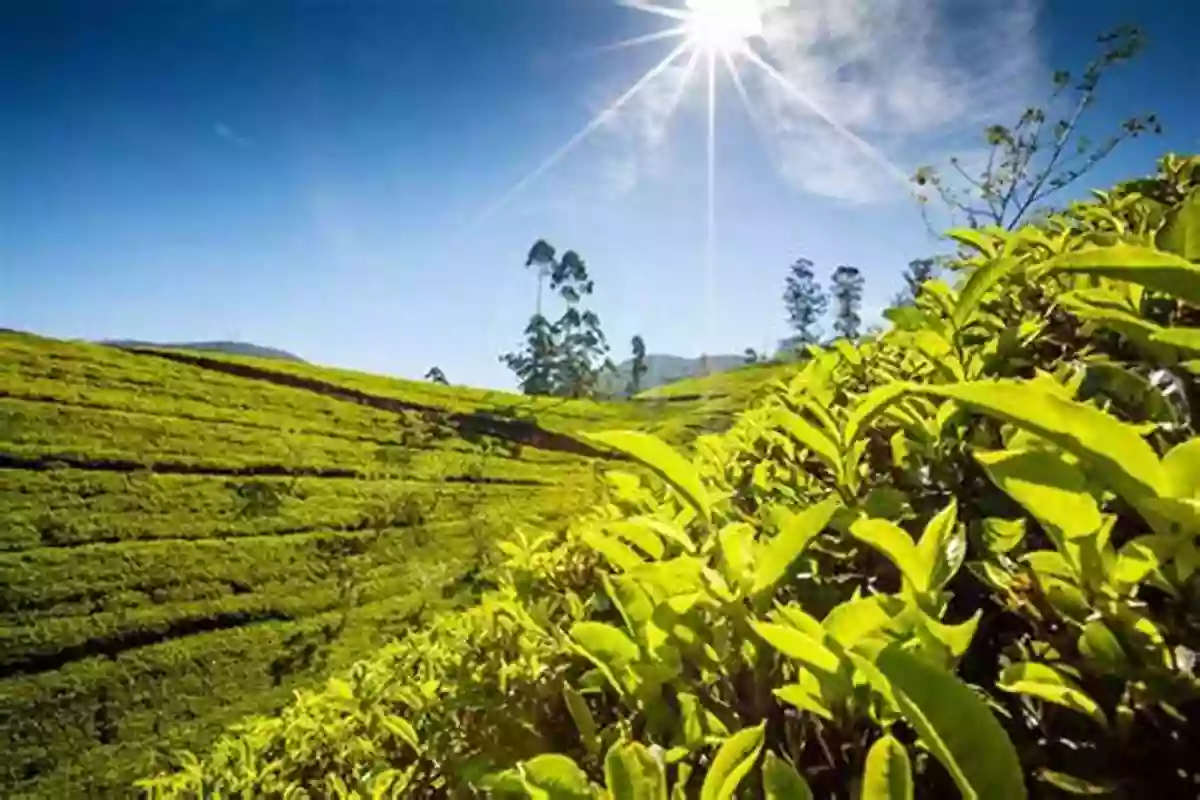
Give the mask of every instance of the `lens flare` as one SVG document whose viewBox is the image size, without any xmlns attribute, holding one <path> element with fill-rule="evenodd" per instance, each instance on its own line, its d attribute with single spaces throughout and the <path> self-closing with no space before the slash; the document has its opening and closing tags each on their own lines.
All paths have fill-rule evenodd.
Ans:
<svg viewBox="0 0 1200 800">
<path fill-rule="evenodd" d="M 718 54 L 729 54 L 739 51 L 749 39 L 763 35 L 763 11 L 757 0 L 687 0 L 687 7 L 683 26 L 689 39 L 699 48 Z"/>
</svg>

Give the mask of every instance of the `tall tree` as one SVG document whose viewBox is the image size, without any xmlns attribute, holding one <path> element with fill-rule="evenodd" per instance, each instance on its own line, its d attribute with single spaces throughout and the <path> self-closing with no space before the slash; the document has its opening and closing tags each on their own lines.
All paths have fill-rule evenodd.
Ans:
<svg viewBox="0 0 1200 800">
<path fill-rule="evenodd" d="M 864 285 L 864 278 L 856 267 L 842 265 L 838 267 L 833 274 L 831 293 L 835 303 L 835 313 L 834 330 L 839 336 L 849 339 L 854 339 L 858 337 L 861 321 L 860 315 Z"/>
<path fill-rule="evenodd" d="M 559 292 L 567 307 L 555 327 L 561 334 L 561 344 L 557 368 L 557 393 L 572 397 L 586 397 L 594 394 L 602 371 L 614 369 L 608 354 L 610 349 L 602 330 L 599 316 L 593 311 L 582 307 L 582 301 L 594 293 L 594 281 L 590 278 L 585 261 L 574 251 L 567 251 L 555 265 L 551 273 L 551 289 Z"/>
<path fill-rule="evenodd" d="M 500 360 L 516 373 L 522 390 L 527 394 L 581 397 L 594 395 L 602 371 L 615 369 L 607 356 L 609 349 L 597 313 L 582 306 L 582 302 L 594 292 L 594 283 L 582 258 L 572 250 L 557 259 L 555 249 L 544 240 L 539 240 L 529 252 L 525 266 L 537 265 L 539 270 L 539 311 L 532 316 L 525 330 L 525 345 L 521 351 L 502 355 Z M 547 277 L 551 291 L 557 292 L 567 306 L 563 315 L 553 324 L 541 313 L 542 285 Z"/>
<path fill-rule="evenodd" d="M 447 385 L 449 384 L 445 374 L 440 367 L 434 366 L 424 375 L 425 379 L 438 384 Z"/>
<path fill-rule="evenodd" d="M 1161 134 L 1162 126 L 1154 113 L 1124 119 L 1116 132 L 1097 143 L 1081 132 L 1087 111 L 1095 105 L 1099 85 L 1106 70 L 1135 57 L 1143 49 L 1144 41 L 1138 28 L 1124 25 L 1096 38 L 1102 52 L 1077 77 L 1066 71 L 1055 72 L 1048 105 L 1071 109 L 1065 115 L 1049 114 L 1045 108 L 1028 107 L 1013 126 L 991 125 L 983 130 L 989 154 L 982 170 L 974 174 L 956 158 L 949 159 L 953 174 L 949 180 L 932 167 L 921 167 L 913 178 L 918 187 L 932 187 L 956 223 L 976 228 L 992 225 L 1011 230 L 1039 211 L 1039 204 L 1085 175 L 1124 141 L 1148 133 Z"/>
<path fill-rule="evenodd" d="M 648 369 L 646 362 L 646 347 L 643 339 L 639 334 L 632 337 L 631 346 L 633 357 L 631 368 L 631 376 L 627 392 L 631 396 L 637 394 L 640 390 L 642 380 Z"/>
<path fill-rule="evenodd" d="M 542 314 L 533 314 L 524 330 L 525 344 L 522 350 L 502 355 L 499 359 L 515 373 L 521 391 L 528 395 L 550 395 L 555 393 L 557 360 L 560 348 L 559 336 L 553 325 Z"/>
<path fill-rule="evenodd" d="M 893 304 L 897 306 L 909 305 L 913 304 L 920 291 L 921 286 L 927 281 L 932 279 L 936 275 L 937 263 L 934 258 L 923 258 L 910 261 L 903 276 L 905 283 L 905 287 L 893 300 Z"/>
<path fill-rule="evenodd" d="M 810 260 L 802 258 L 793 263 L 786 278 L 783 299 L 789 322 L 795 333 L 785 341 L 784 346 L 789 349 L 799 349 L 809 344 L 817 344 L 821 335 L 819 324 L 828 309 L 829 298 L 815 278 L 813 264 Z"/>
<path fill-rule="evenodd" d="M 545 239 L 539 239 L 531 248 L 528 254 L 526 262 L 526 268 L 536 265 L 538 273 L 538 286 L 535 315 L 543 315 L 543 291 L 545 279 L 551 275 L 556 265 L 556 251 Z"/>
</svg>

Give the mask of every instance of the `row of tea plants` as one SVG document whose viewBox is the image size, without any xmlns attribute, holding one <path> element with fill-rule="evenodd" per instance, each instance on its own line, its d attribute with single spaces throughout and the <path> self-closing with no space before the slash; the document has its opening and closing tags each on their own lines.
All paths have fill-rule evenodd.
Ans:
<svg viewBox="0 0 1200 800">
<path fill-rule="evenodd" d="M 203 760 L 185 754 L 174 768 L 140 784 L 154 796 L 419 797 L 641 798 L 972 797 L 1001 799 L 1079 794 L 1183 798 L 1200 791 L 1200 686 L 1193 671 L 1199 641 L 1200 442 L 1194 427 L 1200 337 L 1200 159 L 1167 156 L 1153 179 L 1127 183 L 1020 231 L 959 231 L 958 288 L 931 280 L 913 305 L 889 310 L 890 330 L 868 341 L 818 350 L 792 378 L 775 384 L 723 434 L 700 436 L 689 456 L 644 433 L 606 432 L 588 438 L 632 458 L 632 470 L 610 471 L 608 501 L 563 532 L 519 531 L 503 543 L 478 606 L 440 618 L 271 718 L 251 720 L 227 734 Z"/>
</svg>

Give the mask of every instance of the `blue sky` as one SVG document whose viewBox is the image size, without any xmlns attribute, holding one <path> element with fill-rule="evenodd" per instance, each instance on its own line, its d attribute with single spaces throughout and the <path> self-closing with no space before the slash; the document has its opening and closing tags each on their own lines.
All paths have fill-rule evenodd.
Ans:
<svg viewBox="0 0 1200 800">
<path fill-rule="evenodd" d="M 288 349 L 311 361 L 414 378 L 439 364 L 454 382 L 508 388 L 514 384 L 497 355 L 518 345 L 537 287 L 522 257 L 539 236 L 583 254 L 597 283 L 595 304 L 619 359 L 639 332 L 651 351 L 693 355 L 764 347 L 787 333 L 779 295 L 789 262 L 805 255 L 826 275 L 842 262 L 860 267 L 866 276 L 868 309 L 879 309 L 895 293 L 906 261 L 937 251 L 904 187 L 750 64 L 740 66 L 755 114 L 751 122 L 729 77 L 718 75 L 716 122 L 716 249 L 707 272 L 706 79 L 694 76 L 672 117 L 666 114 L 684 63 L 665 72 L 559 164 L 496 209 L 493 203 L 671 51 L 670 40 L 602 53 L 596 47 L 667 27 L 670 20 L 600 0 L 11 0 L 0 4 L 0 325 L 67 338 L 236 339 Z M 772 0 L 760 52 L 840 123 L 904 171 L 954 153 L 977 155 L 978 129 L 1042 98 L 1052 68 L 1078 68 L 1093 54 L 1095 34 L 1121 21 L 1139 23 L 1150 37 L 1147 53 L 1112 75 L 1089 127 L 1102 135 L 1123 115 L 1157 110 L 1167 134 L 1127 144 L 1088 182 L 1098 186 L 1149 171 L 1162 151 L 1200 151 L 1200 110 L 1193 92 L 1194 26 L 1180 0 L 1065 2 L 943 0 Z"/>
</svg>

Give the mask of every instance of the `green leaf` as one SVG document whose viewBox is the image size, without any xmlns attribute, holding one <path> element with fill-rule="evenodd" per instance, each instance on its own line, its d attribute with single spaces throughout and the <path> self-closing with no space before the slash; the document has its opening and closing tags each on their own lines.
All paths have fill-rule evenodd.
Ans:
<svg viewBox="0 0 1200 800">
<path fill-rule="evenodd" d="M 835 442 L 800 416 L 786 409 L 781 408 L 775 410 L 773 418 L 776 426 L 806 447 L 825 462 L 839 479 L 841 474 L 841 454 Z"/>
<path fill-rule="evenodd" d="M 586 544 L 602 556 L 614 567 L 623 571 L 628 572 L 642 566 L 645 562 L 634 550 L 624 543 L 595 529 L 588 529 L 583 532 L 581 537 Z"/>
<path fill-rule="evenodd" d="M 975 693 L 953 675 L 926 663 L 892 644 L 881 652 L 876 664 L 892 686 L 898 706 L 905 719 L 917 732 L 924 743 L 946 768 L 964 796 L 984 800 L 1014 800 L 1027 797 L 1020 763 L 1013 745 L 991 711 Z"/>
<path fill-rule="evenodd" d="M 736 582 L 744 590 L 748 589 L 753 578 L 753 572 L 755 565 L 755 528 L 747 523 L 735 522 L 725 526 L 719 531 L 718 538 L 726 572 L 726 578 L 732 582 Z"/>
<path fill-rule="evenodd" d="M 970 322 L 977 308 L 992 287 L 1014 269 L 1020 263 L 1014 257 L 994 258 L 973 271 L 960 293 L 952 317 L 954 328 L 961 330 Z"/>
<path fill-rule="evenodd" d="M 810 787 L 801 775 L 789 764 L 768 750 L 765 754 L 762 772 L 763 791 L 765 800 L 812 800 L 813 796 Z"/>
<path fill-rule="evenodd" d="M 407 720 L 402 717 L 394 715 L 387 715 L 384 719 L 384 725 L 392 733 L 415 750 L 420 751 L 420 746 L 418 736 L 415 729 Z"/>
<path fill-rule="evenodd" d="M 1170 450 L 1163 459 L 1162 465 L 1170 495 L 1175 498 L 1192 499 L 1200 499 L 1200 436 L 1177 445 Z"/>
<path fill-rule="evenodd" d="M 954 625 L 948 625 L 918 610 L 922 618 L 922 626 L 927 635 L 934 639 L 955 659 L 961 658 L 966 652 L 970 645 L 982 616 L 983 612 L 981 608 L 969 619 L 962 623 Z"/>
<path fill-rule="evenodd" d="M 873 419 L 907 391 L 905 385 L 898 383 L 890 383 L 874 389 L 856 403 L 845 424 L 842 440 L 843 446 L 847 448 L 856 442 L 864 429 Z"/>
<path fill-rule="evenodd" d="M 1036 269 L 1037 275 L 1046 275 L 1058 272 L 1078 273 L 1135 283 L 1151 290 L 1164 293 L 1200 306 L 1200 267 L 1176 254 L 1141 246 L 1119 243 L 1103 247 L 1089 247 L 1067 253 L 1050 260 Z"/>
<path fill-rule="evenodd" d="M 1103 726 L 1107 726 L 1106 717 L 1096 702 L 1069 679 L 1048 665 L 1035 662 L 1020 662 L 1007 666 L 997 678 L 997 687 L 1004 691 L 1030 696 L 1089 715 Z"/>
<path fill-rule="evenodd" d="M 1085 625 L 1078 641 L 1078 647 L 1082 655 L 1099 666 L 1110 672 L 1122 670 L 1129 662 L 1129 658 L 1118 638 L 1106 624 L 1099 620 L 1092 620 Z"/>
<path fill-rule="evenodd" d="M 866 761 L 861 796 L 861 800 L 913 800 L 913 783 L 910 760 L 904 746 L 892 736 L 886 735 L 876 741 L 869 750 Z"/>
<path fill-rule="evenodd" d="M 693 554 L 697 552 L 697 547 L 687 532 L 680 526 L 650 517 L 635 517 L 630 521 L 643 525 L 656 533 L 660 536 L 679 545 L 686 553 Z"/>
<path fill-rule="evenodd" d="M 742 730 L 726 739 L 718 751 L 706 776 L 701 791 L 701 800 L 730 800 L 741 782 L 754 766 L 763 747 L 765 728 L 765 722 L 754 727 Z"/>
<path fill-rule="evenodd" d="M 1131 585 L 1141 583 L 1153 574 L 1161 572 L 1183 542 L 1180 537 L 1158 534 L 1137 537 L 1125 543 L 1118 552 L 1109 577 L 1113 583 Z"/>
<path fill-rule="evenodd" d="M 982 520 L 982 535 L 983 541 L 989 552 L 996 554 L 1007 553 L 1023 540 L 1026 532 L 1025 519 L 1021 518 L 1014 520 L 990 517 Z"/>
<path fill-rule="evenodd" d="M 947 231 L 945 235 L 962 245 L 972 248 L 990 259 L 994 259 L 998 253 L 997 241 L 995 236 L 973 228 L 958 228 Z"/>
<path fill-rule="evenodd" d="M 930 590 L 939 590 L 951 580 L 961 566 L 966 554 L 966 543 L 965 536 L 958 524 L 957 503 L 952 497 L 947 506 L 929 521 L 917 546 L 917 553 L 926 575 L 927 585 Z"/>
<path fill-rule="evenodd" d="M 862 639 L 889 626 L 904 607 L 904 602 L 896 597 L 888 595 L 874 595 L 844 602 L 832 609 L 821 624 L 828 635 L 844 648 L 850 649 Z"/>
<path fill-rule="evenodd" d="M 785 625 L 756 621 L 751 624 L 756 633 L 779 652 L 808 666 L 829 674 L 837 674 L 842 664 L 841 658 L 819 640 L 805 633 Z"/>
<path fill-rule="evenodd" d="M 777 535 L 762 546 L 758 552 L 751 593 L 756 596 L 772 591 L 784 577 L 812 540 L 827 527 L 833 515 L 841 505 L 840 499 L 834 495 L 798 514 L 780 508 L 783 513 L 778 517 L 779 531 Z"/>
<path fill-rule="evenodd" d="M 664 768 L 644 746 L 636 742 L 614 744 L 607 753 L 604 766 L 607 788 L 612 800 L 667 800 L 667 782 Z"/>
<path fill-rule="evenodd" d="M 916 593 L 923 594 L 929 590 L 928 574 L 924 567 L 921 555 L 907 532 L 886 520 L 867 519 L 854 522 L 849 529 L 852 535 L 883 554 L 897 567 Z"/>
<path fill-rule="evenodd" d="M 832 722 L 835 718 L 834 712 L 825 696 L 825 685 L 820 678 L 805 669 L 798 673 L 796 683 L 786 685 L 778 689 L 773 690 L 773 694 L 781 700 L 803 711 L 807 711 Z"/>
<path fill-rule="evenodd" d="M 605 522 L 605 528 L 610 532 L 639 548 L 645 554 L 656 560 L 662 558 L 665 552 L 664 544 L 658 533 L 649 526 L 638 520 L 619 520 Z"/>
<path fill-rule="evenodd" d="M 1020 504 L 1043 525 L 1069 538 L 1075 538 L 1095 532 L 1101 524 L 1100 509 L 1095 499 L 1088 491 L 1087 479 L 1081 471 L 1058 453 L 1043 449 L 998 451 L 975 451 L 974 455 L 997 486 Z"/>
<path fill-rule="evenodd" d="M 1200 261 L 1200 188 L 1193 188 L 1180 206 L 1170 212 L 1166 224 L 1157 237 L 1157 244 L 1160 249 L 1173 253 L 1189 261 Z"/>
<path fill-rule="evenodd" d="M 585 772 L 569 757 L 559 754 L 543 754 L 522 763 L 519 768 L 522 780 L 528 790 L 541 790 L 535 797 L 544 797 L 548 800 L 593 800 L 593 794 Z"/>
<path fill-rule="evenodd" d="M 1200 354 L 1200 329 L 1188 327 L 1171 327 L 1154 331 L 1150 337 L 1150 341 L 1157 344 L 1169 346 L 1185 354 L 1185 358 Z"/>
<path fill-rule="evenodd" d="M 599 752 L 600 743 L 598 726 L 585 700 L 581 694 L 569 685 L 564 685 L 563 690 L 564 701 L 580 735 L 581 740 L 589 753 L 595 754 Z"/>
<path fill-rule="evenodd" d="M 1070 794 L 1090 796 L 1096 796 L 1113 794 L 1118 790 L 1116 786 L 1096 783 L 1042 767 L 1037 771 L 1036 778 Z"/>
<path fill-rule="evenodd" d="M 696 695 L 685 692 L 678 692 L 678 702 L 681 714 L 681 727 L 679 732 L 685 745 L 689 748 L 695 748 L 704 744 L 706 737 L 714 734 L 721 735 L 729 735 L 722 722 L 704 706 Z"/>
<path fill-rule="evenodd" d="M 653 435 L 636 431 L 609 431 L 596 433 L 583 433 L 579 435 L 586 439 L 619 451 L 633 458 L 648 468 L 667 483 L 694 507 L 706 521 L 711 519 L 710 500 L 694 465 L 669 446 Z"/>
<path fill-rule="evenodd" d="M 640 651 L 638 647 L 624 632 L 606 623 L 592 622 L 580 622 L 571 627 L 570 634 L 585 655 L 599 667 L 616 688 L 620 689 L 621 685 L 615 676 L 625 667 L 639 659 Z"/>
<path fill-rule="evenodd" d="M 953 399 L 968 407 L 1018 426 L 1046 439 L 1080 459 L 1116 491 L 1132 502 L 1159 495 L 1164 484 L 1158 457 L 1133 426 L 1128 425 L 1099 410 L 1018 381 L 1003 380 L 974 382 L 948 386 L 918 386 L 914 391 Z"/>
</svg>

